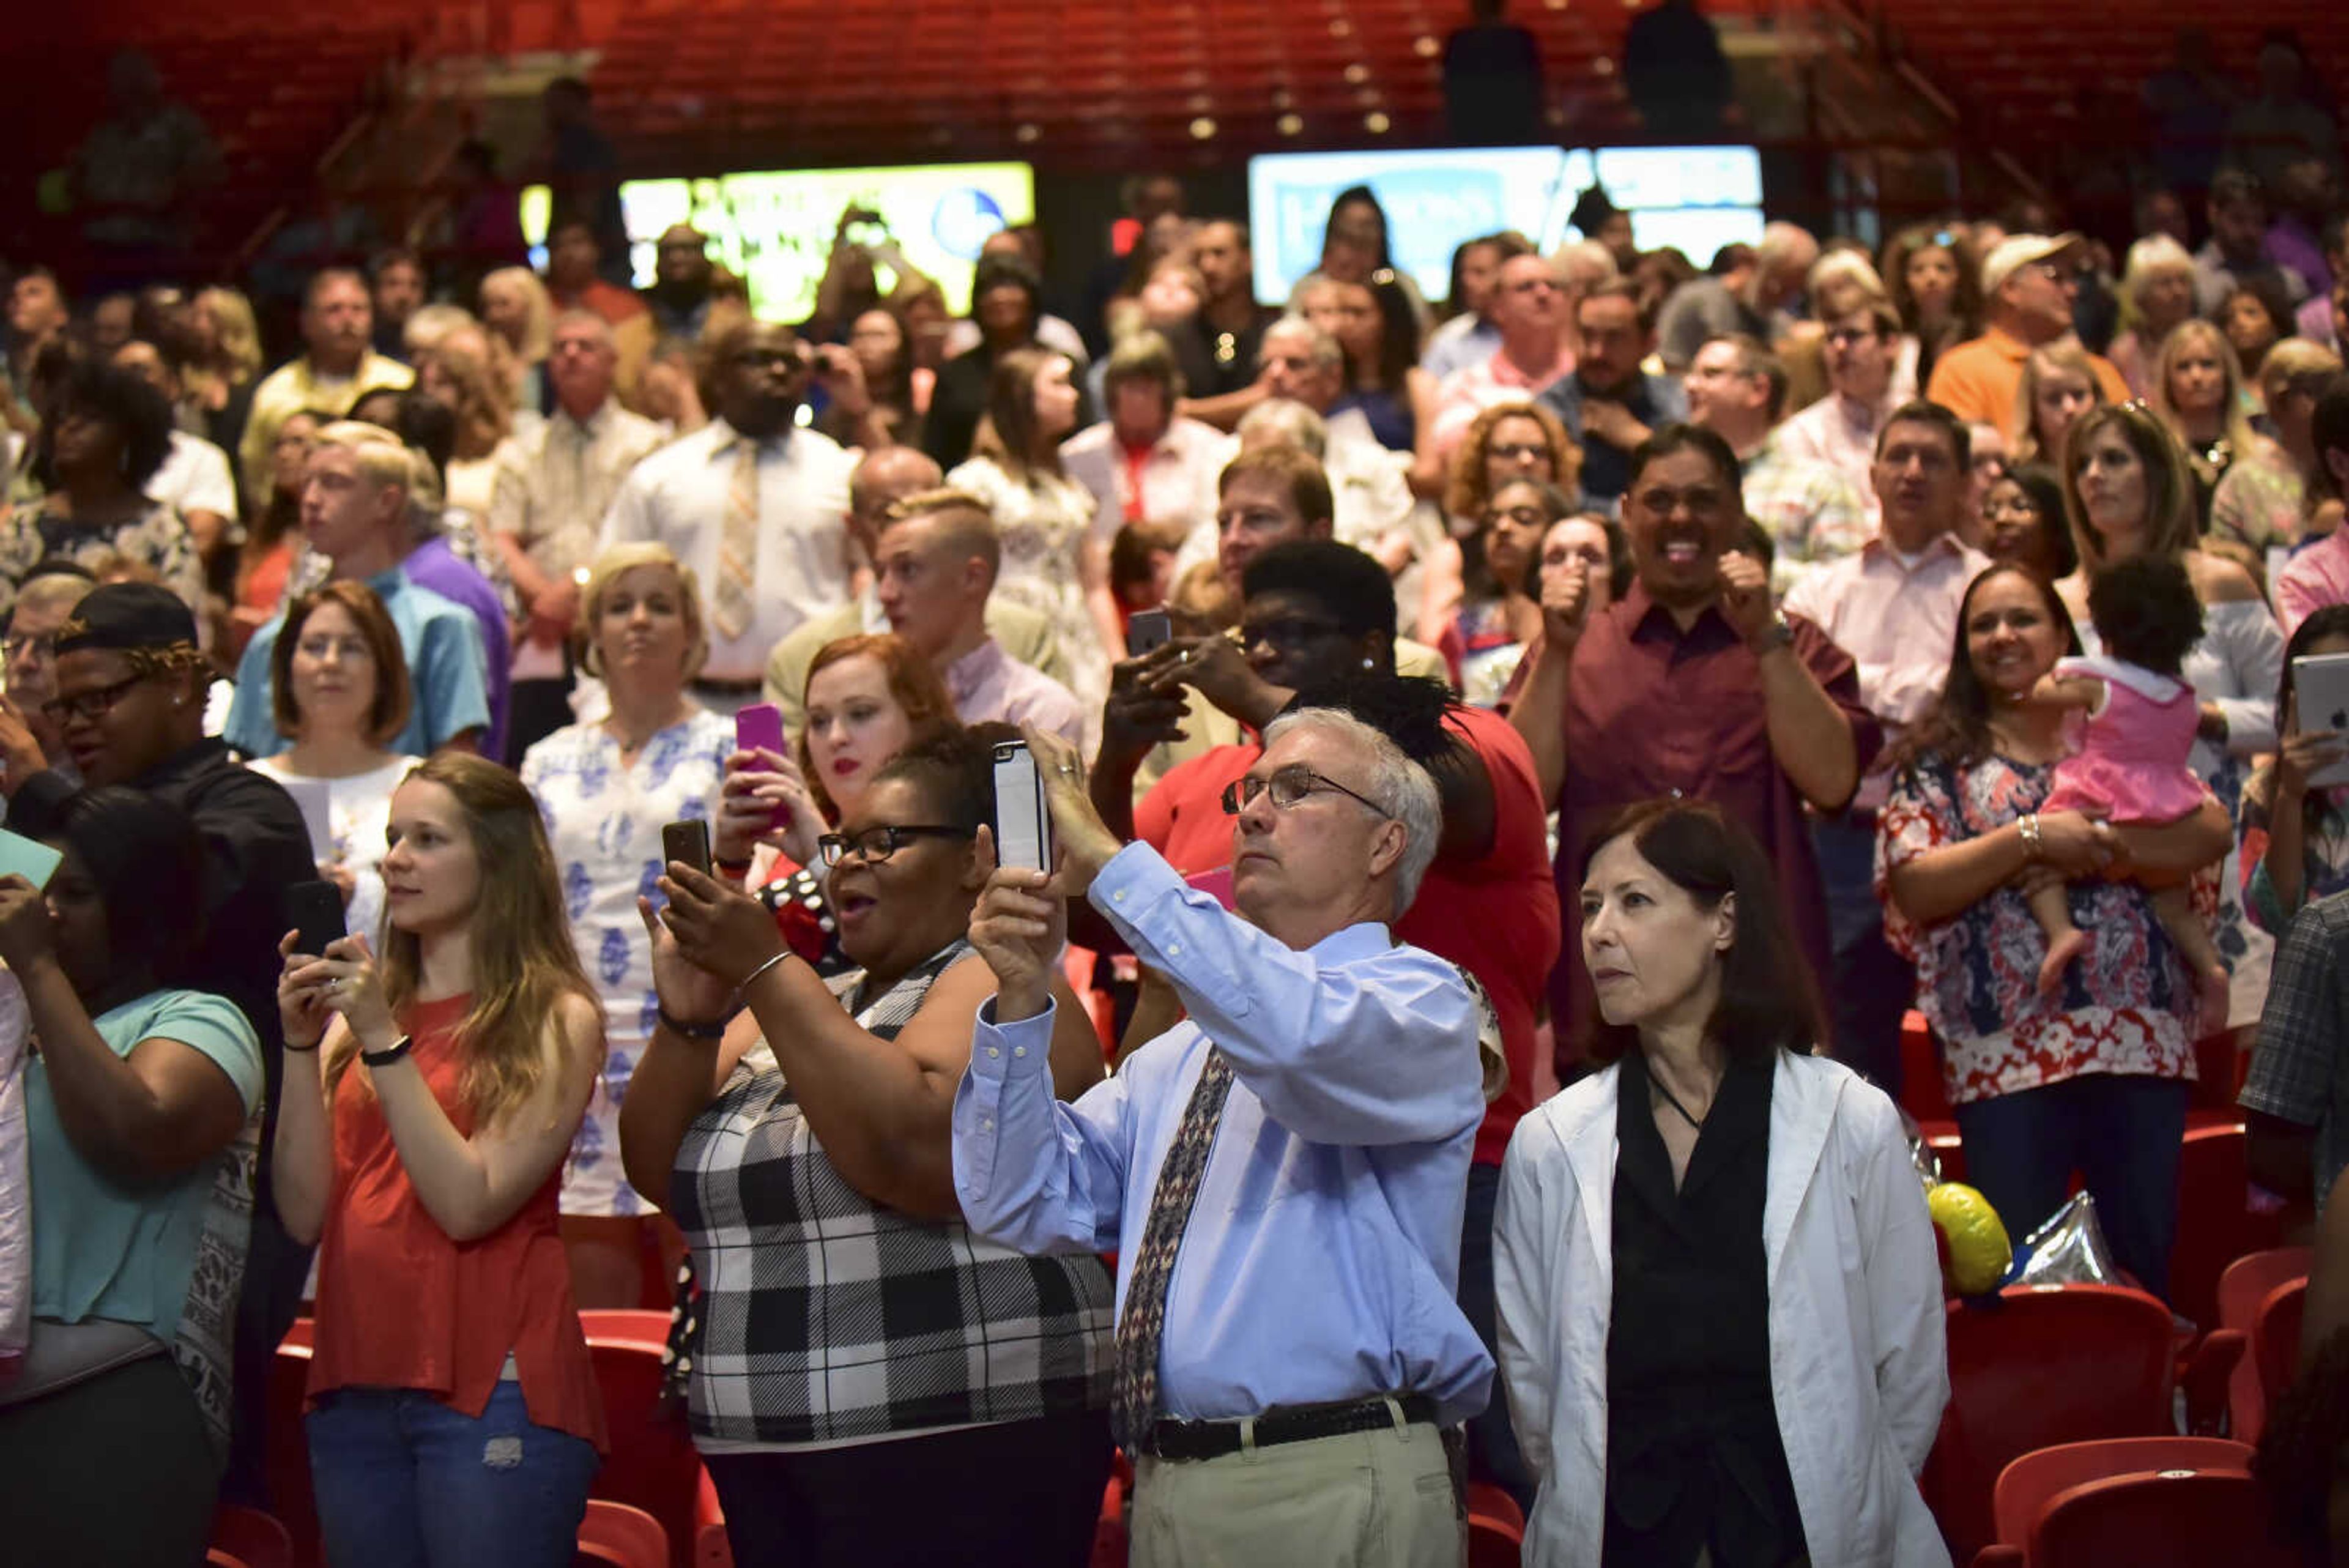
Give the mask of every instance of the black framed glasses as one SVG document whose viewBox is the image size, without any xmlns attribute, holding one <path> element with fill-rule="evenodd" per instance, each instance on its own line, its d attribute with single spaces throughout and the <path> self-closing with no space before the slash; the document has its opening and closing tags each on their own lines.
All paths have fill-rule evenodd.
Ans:
<svg viewBox="0 0 2349 1568">
<path fill-rule="evenodd" d="M 136 674 L 109 685 L 48 701 L 42 704 L 43 714 L 54 724 L 62 725 L 74 719 L 95 722 L 104 717 L 133 687 L 149 678 L 144 674 Z"/>
<path fill-rule="evenodd" d="M 1223 812 L 1235 816 L 1260 794 L 1268 791 L 1274 807 L 1286 811 L 1316 793 L 1333 792 L 1352 799 L 1384 819 L 1393 815 L 1362 794 L 1299 763 L 1277 769 L 1269 776 L 1247 775 L 1225 786 L 1220 798 Z"/>
<path fill-rule="evenodd" d="M 879 825 L 851 835 L 834 833 L 823 836 L 818 840 L 819 856 L 825 867 L 834 867 L 852 855 L 865 862 L 885 859 L 916 839 L 926 836 L 969 839 L 975 835 L 958 827 L 941 825 Z"/>
</svg>

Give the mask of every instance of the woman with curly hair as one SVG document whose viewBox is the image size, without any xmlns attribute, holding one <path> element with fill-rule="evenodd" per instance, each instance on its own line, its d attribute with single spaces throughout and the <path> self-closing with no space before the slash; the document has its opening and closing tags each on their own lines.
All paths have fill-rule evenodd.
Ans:
<svg viewBox="0 0 2349 1568">
<path fill-rule="evenodd" d="M 1556 415 L 1542 403 L 1500 403 L 1482 410 L 1468 427 L 1454 452 L 1442 502 L 1449 537 L 1426 558 L 1423 575 L 1424 593 L 1417 639 L 1434 645 L 1462 604 L 1467 582 L 1482 573 L 1482 538 L 1485 514 L 1493 493 L 1505 483 L 1524 479 L 1552 485 L 1570 495 L 1578 493 L 1582 452 Z"/>
</svg>

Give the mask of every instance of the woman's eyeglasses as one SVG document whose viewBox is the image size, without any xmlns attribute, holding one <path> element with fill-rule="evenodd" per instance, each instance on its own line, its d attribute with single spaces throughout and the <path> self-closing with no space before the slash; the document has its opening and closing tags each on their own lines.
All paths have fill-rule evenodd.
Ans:
<svg viewBox="0 0 2349 1568">
<path fill-rule="evenodd" d="M 828 834 L 818 838 L 819 857 L 826 867 L 835 867 L 851 855 L 867 863 L 889 858 L 899 849 L 922 836 L 969 839 L 975 835 L 959 827 L 939 825 L 880 825 L 852 835 Z"/>
<path fill-rule="evenodd" d="M 1283 811 L 1292 807 L 1311 794 L 1326 791 L 1340 794 L 1359 803 L 1383 818 L 1392 818 L 1392 814 L 1363 795 L 1300 763 L 1277 769 L 1268 776 L 1247 775 L 1226 785 L 1221 794 L 1222 810 L 1227 815 L 1236 815 L 1268 790 L 1273 806 Z"/>
</svg>

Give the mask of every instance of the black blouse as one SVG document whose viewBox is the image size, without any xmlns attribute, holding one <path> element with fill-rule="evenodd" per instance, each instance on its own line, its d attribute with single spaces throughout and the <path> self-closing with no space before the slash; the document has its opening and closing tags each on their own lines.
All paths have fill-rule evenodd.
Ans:
<svg viewBox="0 0 2349 1568">
<path fill-rule="evenodd" d="M 1612 1237 L 1614 1272 L 1609 1361 L 1606 1564 L 1684 1568 L 1708 1545 L 1717 1568 L 1775 1568 L 1802 1560 L 1806 1547 L 1774 1407 L 1768 1334 L 1769 1293 L 1763 1231 L 1767 1179 L 1772 1064 L 1733 1063 L 1723 1078 L 1678 1190 L 1651 1105 L 1645 1059 L 1635 1051 L 1624 1058 L 1619 1086 Z"/>
</svg>

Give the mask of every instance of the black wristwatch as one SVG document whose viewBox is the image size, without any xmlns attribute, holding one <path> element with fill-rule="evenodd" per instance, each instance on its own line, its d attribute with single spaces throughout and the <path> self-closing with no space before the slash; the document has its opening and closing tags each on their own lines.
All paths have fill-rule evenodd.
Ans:
<svg viewBox="0 0 2349 1568">
<path fill-rule="evenodd" d="M 359 1058 L 363 1064 L 372 1069 L 387 1066 L 408 1056 L 412 1044 L 412 1035 L 403 1034 L 391 1045 L 380 1051 L 360 1050 Z"/>
</svg>

